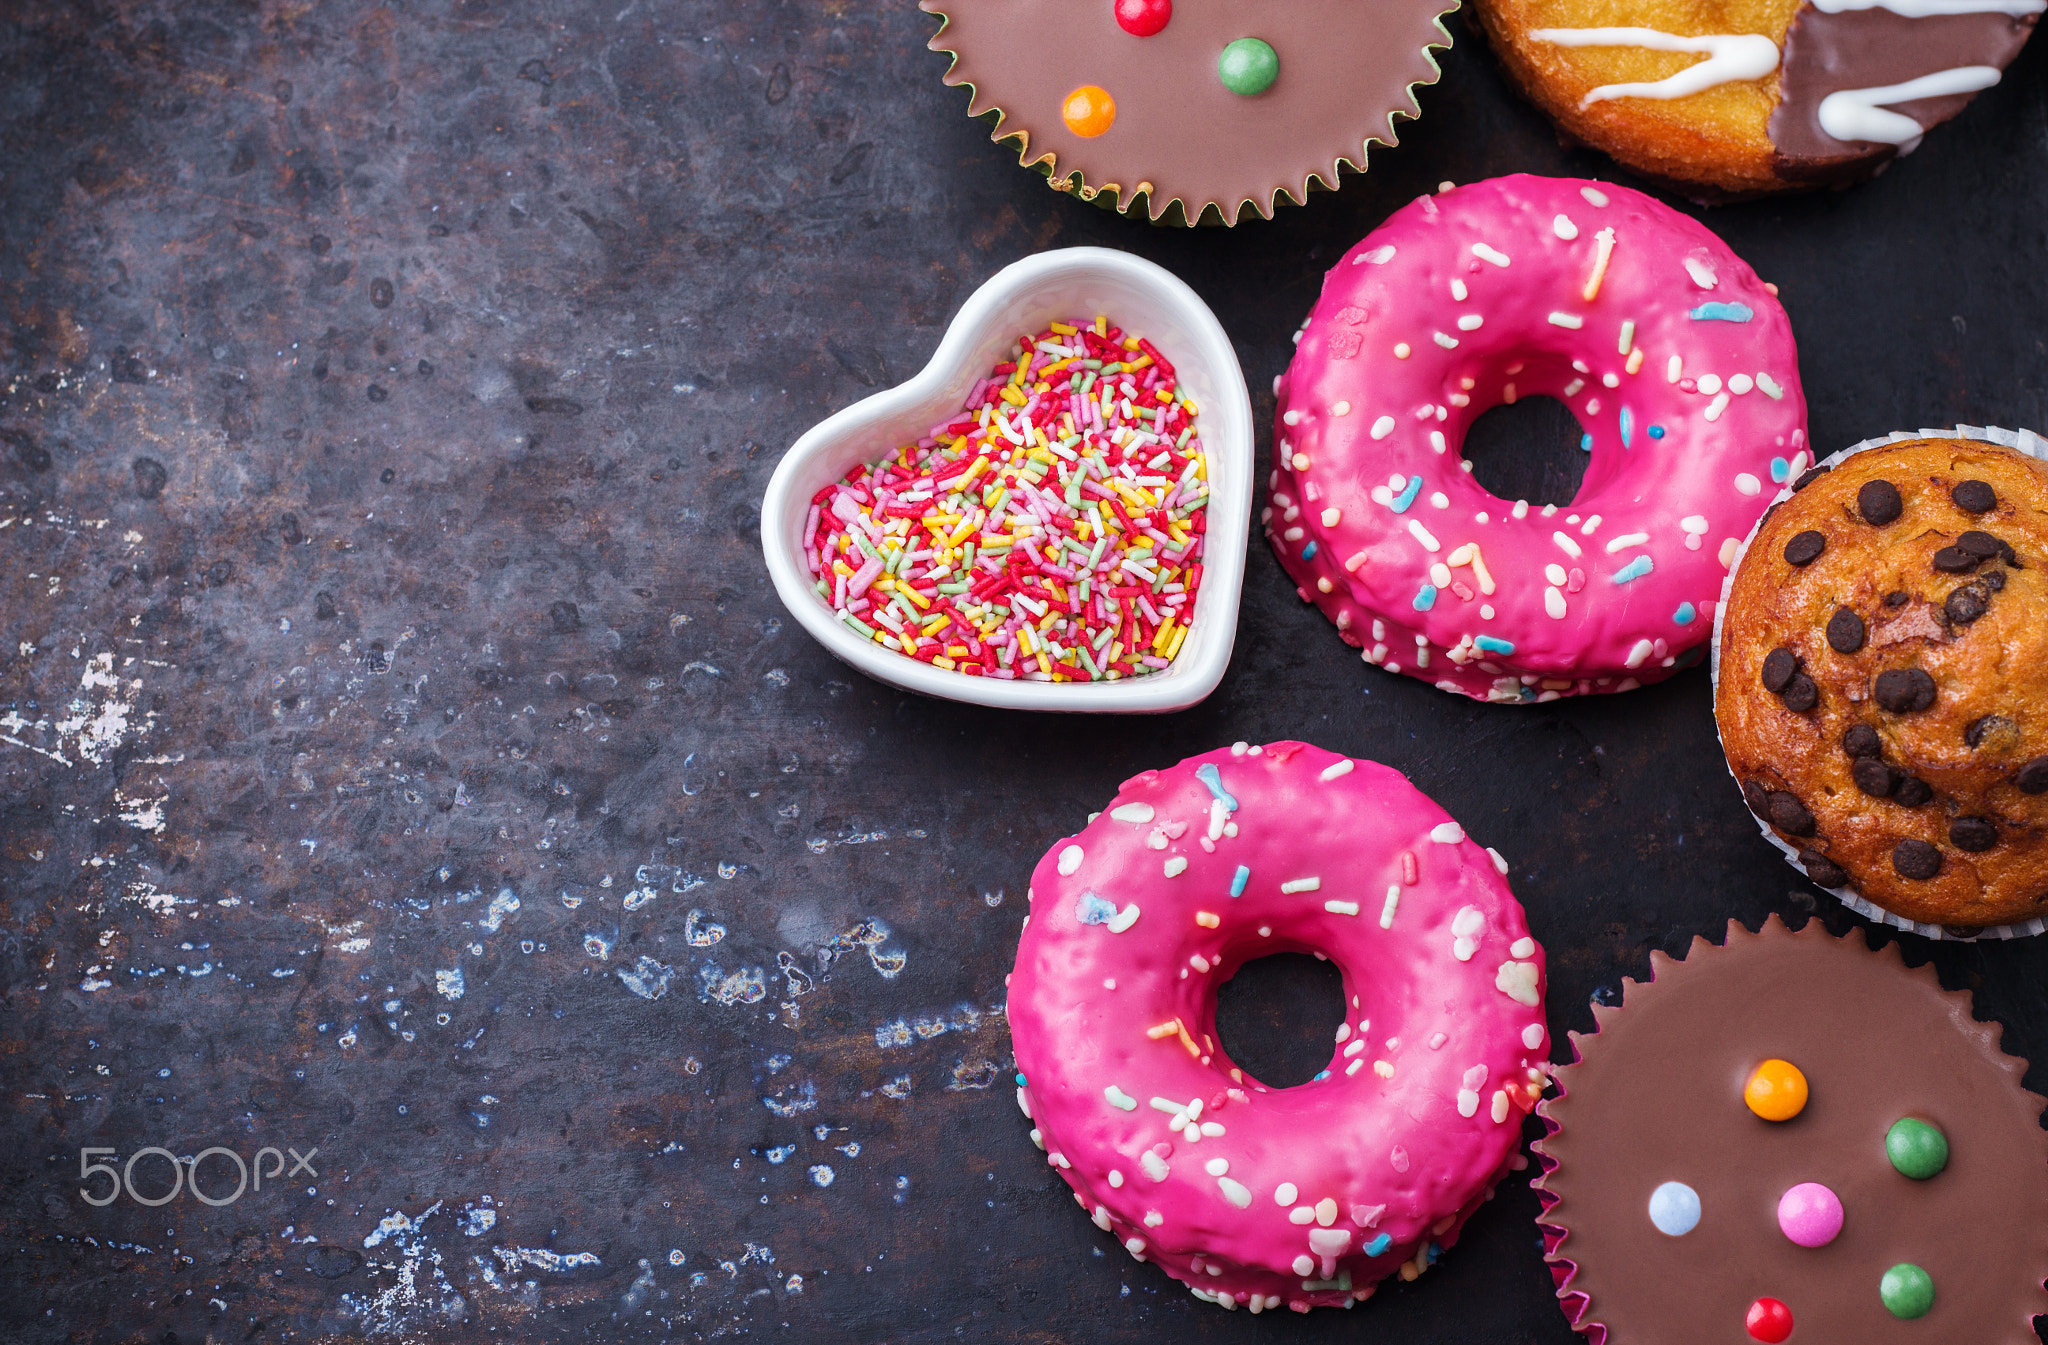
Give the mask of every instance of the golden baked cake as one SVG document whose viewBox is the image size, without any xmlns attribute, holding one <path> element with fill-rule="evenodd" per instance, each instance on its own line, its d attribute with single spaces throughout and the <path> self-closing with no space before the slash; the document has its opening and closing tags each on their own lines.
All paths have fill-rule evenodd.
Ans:
<svg viewBox="0 0 2048 1345">
<path fill-rule="evenodd" d="M 1509 74 L 1566 135 L 1601 149 L 1636 170 L 1686 186 L 1705 199 L 1753 195 L 1858 180 L 1917 147 L 1924 132 L 1958 113 L 1976 93 L 1995 84 L 2032 31 L 2045 0 L 1477 0 L 1480 21 Z"/>
<path fill-rule="evenodd" d="M 1795 494 L 1768 514 L 1738 565 L 1722 619 L 1716 718 L 1729 763 L 1751 809 L 1799 853 L 1808 875 L 1825 888 L 1852 888 L 1867 900 L 1910 920 L 1973 930 L 2048 915 L 2048 466 L 2010 449 L 1971 440 L 1920 439 L 1867 450 L 1803 479 Z"/>
</svg>

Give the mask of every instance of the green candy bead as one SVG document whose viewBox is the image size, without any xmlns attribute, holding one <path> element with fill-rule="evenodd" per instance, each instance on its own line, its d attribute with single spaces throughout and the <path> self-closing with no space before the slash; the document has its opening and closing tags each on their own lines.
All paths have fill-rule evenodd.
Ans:
<svg viewBox="0 0 2048 1345">
<path fill-rule="evenodd" d="M 1926 1180 L 1943 1171 L 1949 1159 L 1949 1144 L 1940 1129 L 1926 1122 L 1912 1118 L 1904 1118 L 1894 1123 L 1887 1133 L 1885 1143 L 1888 1159 L 1899 1173 L 1916 1180 Z"/>
<path fill-rule="evenodd" d="M 1880 1295 L 1885 1308 L 1898 1319 L 1915 1319 L 1926 1315 L 1934 1305 L 1935 1291 L 1931 1278 L 1925 1270 L 1911 1263 L 1899 1263 L 1885 1272 L 1880 1282 Z"/>
<path fill-rule="evenodd" d="M 1265 92 L 1276 81 L 1279 71 L 1279 57 L 1268 43 L 1256 38 L 1240 38 L 1228 44 L 1219 58 L 1218 72 L 1221 82 L 1229 91 L 1244 96 L 1254 96 Z"/>
</svg>

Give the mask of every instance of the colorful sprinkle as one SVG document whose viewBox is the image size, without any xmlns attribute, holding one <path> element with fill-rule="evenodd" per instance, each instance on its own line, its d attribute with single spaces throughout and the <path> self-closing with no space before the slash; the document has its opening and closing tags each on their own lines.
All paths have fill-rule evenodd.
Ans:
<svg viewBox="0 0 2048 1345">
<path fill-rule="evenodd" d="M 1808 1082 L 1802 1072 L 1789 1062 L 1774 1058 L 1763 1062 L 1753 1071 L 1744 1088 L 1744 1101 L 1753 1113 L 1767 1121 L 1782 1122 L 1797 1116 L 1805 1107 L 1809 1094 Z"/>
<path fill-rule="evenodd" d="M 1387 1233 L 1381 1232 L 1365 1245 L 1364 1250 L 1369 1257 L 1376 1257 L 1384 1253 L 1391 1244 L 1391 1236 Z"/>
<path fill-rule="evenodd" d="M 1660 440 L 1664 438 L 1666 434 L 1665 426 L 1657 425 L 1653 425 L 1648 428 L 1646 432 L 1651 439 L 1656 440 Z"/>
<path fill-rule="evenodd" d="M 1222 803 L 1228 811 L 1235 812 L 1238 808 L 1238 801 L 1223 786 L 1216 765 L 1212 762 L 1206 762 L 1198 766 L 1195 773 L 1197 778 L 1205 785 L 1215 800 Z"/>
<path fill-rule="evenodd" d="M 1612 575 L 1611 582 L 1617 586 L 1625 584 L 1651 573 L 1654 567 L 1651 557 L 1647 554 L 1636 557 Z"/>
<path fill-rule="evenodd" d="M 1840 1233 L 1844 1220 L 1844 1210 L 1839 1198 L 1831 1189 L 1819 1183 L 1806 1182 L 1797 1184 L 1785 1191 L 1778 1203 L 1776 1213 L 1781 1230 L 1789 1240 L 1803 1247 L 1814 1248 L 1827 1245 Z"/>
<path fill-rule="evenodd" d="M 1887 1133 L 1885 1143 L 1888 1159 L 1898 1172 L 1915 1180 L 1927 1180 L 1943 1171 L 1949 1159 L 1949 1146 L 1943 1131 L 1927 1122 L 1913 1118 L 1903 1118 L 1893 1124 Z"/>
<path fill-rule="evenodd" d="M 1438 594 L 1437 588 L 1433 584 L 1423 583 L 1412 603 L 1413 608 L 1418 611 L 1430 611 L 1435 604 Z"/>
<path fill-rule="evenodd" d="M 1746 305 L 1738 303 L 1711 302 L 1689 310 L 1688 318 L 1698 321 L 1725 321 L 1735 323 L 1748 323 L 1754 316 L 1753 310 Z"/>
<path fill-rule="evenodd" d="M 1767 1345 L 1780 1345 L 1791 1335 L 1794 1323 L 1791 1311 L 1783 1302 L 1774 1298 L 1764 1297 L 1754 1301 L 1746 1314 L 1745 1325 L 1750 1337 Z"/>
<path fill-rule="evenodd" d="M 1673 615 L 1674 624 L 1689 625 L 1697 618 L 1697 610 L 1692 602 L 1682 602 Z"/>
<path fill-rule="evenodd" d="M 1505 655 L 1514 653 L 1515 647 L 1512 642 L 1487 635 L 1480 635 L 1474 641 L 1475 646 L 1483 651 Z"/>
<path fill-rule="evenodd" d="M 1172 17 L 1172 0 L 1115 0 L 1114 12 L 1117 23 L 1126 32 L 1139 37 L 1156 35 L 1166 27 Z"/>
<path fill-rule="evenodd" d="M 1911 1263 L 1900 1263 L 1887 1270 L 1881 1278 L 1880 1297 L 1885 1307 L 1894 1317 L 1911 1320 L 1927 1315 L 1934 1303 L 1935 1291 L 1931 1278 L 1925 1270 Z"/>
<path fill-rule="evenodd" d="M 1068 129 L 1081 138 L 1095 138 L 1107 132 L 1113 124 L 1116 116 L 1115 100 L 1104 88 L 1092 85 L 1083 85 L 1070 92 L 1062 103 L 1061 115 Z"/>
<path fill-rule="evenodd" d="M 1619 423 L 1621 439 L 1625 448 L 1632 448 L 1633 429 L 1634 425 L 1633 414 L 1630 408 L 1623 406 L 1619 414 Z"/>
<path fill-rule="evenodd" d="M 1105 924 L 1116 915 L 1117 909 L 1114 904 L 1091 890 L 1085 890 L 1076 902 L 1076 916 L 1082 924 L 1091 925 Z"/>
<path fill-rule="evenodd" d="M 877 464 L 860 466 L 814 495 L 804 542 L 813 587 L 847 626 L 893 651 L 945 670 L 1006 680 L 1084 682 L 1146 676 L 1171 666 L 1189 630 L 1202 577 L 1209 467 L 1195 427 L 1196 408 L 1180 391 L 1174 369 L 1157 348 L 1097 318 L 1088 323 L 1053 322 L 977 383 L 957 416 Z"/>
<path fill-rule="evenodd" d="M 1218 61 L 1218 76 L 1226 89 L 1241 96 L 1255 96 L 1268 90 L 1278 77 L 1280 65 L 1277 53 L 1269 44 L 1259 39 L 1247 37 L 1235 40 L 1225 47 Z"/>
<path fill-rule="evenodd" d="M 1787 459 L 1780 457 L 1775 457 L 1771 460 L 1770 473 L 1773 481 L 1780 484 L 1784 483 L 1791 474 L 1791 464 Z"/>
<path fill-rule="evenodd" d="M 1233 898 L 1237 898 L 1242 895 L 1251 874 L 1249 867 L 1244 865 L 1239 865 L 1233 877 L 1229 895 Z"/>
<path fill-rule="evenodd" d="M 1655 1228 L 1666 1235 L 1676 1237 L 1690 1233 L 1699 1223 L 1702 1212 L 1700 1198 L 1693 1188 L 1683 1182 L 1669 1181 L 1659 1185 L 1652 1193 L 1648 1205 L 1649 1216 Z"/>
<path fill-rule="evenodd" d="M 1301 556 L 1304 561 L 1312 560 L 1317 552 L 1318 548 L 1318 544 L 1314 541 L 1309 541 L 1302 549 Z"/>
<path fill-rule="evenodd" d="M 1410 479 L 1399 496 L 1395 498 L 1390 507 L 1395 514 L 1405 513 L 1418 496 L 1422 482 L 1419 475 Z"/>
</svg>

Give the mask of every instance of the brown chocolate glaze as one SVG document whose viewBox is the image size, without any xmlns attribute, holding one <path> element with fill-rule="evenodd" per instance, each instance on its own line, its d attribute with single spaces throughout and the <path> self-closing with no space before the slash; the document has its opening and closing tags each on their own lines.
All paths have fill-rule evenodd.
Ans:
<svg viewBox="0 0 2048 1345">
<path fill-rule="evenodd" d="M 1277 195 L 1304 200 L 1311 177 L 1337 186 L 1339 161 L 1363 169 L 1369 142 L 1397 143 L 1391 120 L 1419 115 L 1412 87 L 1435 82 L 1439 71 L 1428 49 L 1451 45 L 1439 17 L 1457 9 L 1453 0 L 1272 0 L 1256 6 L 1224 0 L 1176 0 L 1167 28 L 1147 38 L 1125 33 L 1115 22 L 1112 0 L 920 0 L 921 7 L 946 19 L 930 47 L 956 55 L 945 83 L 972 86 L 969 115 L 1001 112 L 993 138 L 1023 137 L 1020 162 L 1030 166 L 1051 157 L 1051 183 L 1089 199 L 1110 192 L 1122 210 L 1143 190 L 1151 218 L 1160 219 L 1177 199 L 1190 223 L 1211 205 L 1233 224 L 1245 202 L 1269 218 Z M 1266 40 L 1280 57 L 1279 77 L 1265 93 L 1248 98 L 1228 91 L 1216 74 L 1222 48 L 1242 36 Z M 1108 132 L 1088 140 L 1069 132 L 1060 113 L 1070 91 L 1088 83 L 1105 88 L 1116 101 L 1117 117 Z"/>
<path fill-rule="evenodd" d="M 1953 68 L 1982 65 L 2004 69 L 2020 50 L 2035 26 L 2036 16 L 2017 18 L 1989 13 L 1908 18 L 1882 8 L 1826 13 L 1807 3 L 1796 14 L 1782 46 L 1779 103 L 1770 116 L 1768 133 L 1781 158 L 1777 170 L 1787 179 L 1820 181 L 1867 176 L 1874 164 L 1897 154 L 1893 146 L 1834 140 L 1821 129 L 1818 117 L 1821 100 L 1837 91 L 1883 87 Z M 1928 129 L 1958 114 L 1974 95 L 1964 94 L 1889 106 Z"/>
<path fill-rule="evenodd" d="M 1790 1345 L 2038 1345 L 2030 1320 L 2048 1309 L 2048 1139 L 2038 1123 L 2045 1100 L 2022 1089 L 2025 1063 L 1999 1051 L 2000 1026 L 1975 1021 L 1968 994 L 1942 991 L 1930 968 L 1907 970 L 1894 944 L 1873 955 L 1858 936 L 1835 940 L 1816 920 L 1792 934 L 1774 917 L 1755 936 L 1731 921 L 1725 948 L 1697 939 L 1683 962 L 1652 952 L 1652 982 L 1626 982 L 1623 1008 L 1594 1007 L 1598 1033 L 1572 1036 L 1578 1062 L 1557 1071 L 1560 1094 L 1537 1108 L 1555 1130 L 1539 1143 L 1549 1256 L 1578 1329 L 1609 1345 L 1730 1345 L 1748 1340 L 1743 1317 L 1758 1296 L 1782 1299 L 1796 1319 Z M 1814 1250 L 1794 1245 L 1776 1225 L 1776 1202 L 1788 1187 L 1807 1180 L 1826 1184 L 1843 1202 L 1846 1223 L 1835 1241 Z M 1812 1090 L 1806 1108 L 1789 1122 L 1765 1122 L 1745 1108 L 1742 1088 L 1756 1065 L 1775 1057 L 1801 1068 Z M 1908 1115 L 1937 1124 L 1951 1144 L 1946 1170 L 1917 1182 L 1892 1169 L 1883 1144 L 1890 1125 Z M 1925 1268 L 1935 1284 L 1935 1307 L 1919 1320 L 1894 1319 L 1880 1301 L 1879 1278 L 1900 1261 Z M 1682 1181 L 1699 1192 L 1703 1216 L 1694 1231 L 1674 1238 L 1657 1231 L 1646 1213 L 1651 1192 L 1664 1181 Z"/>
</svg>

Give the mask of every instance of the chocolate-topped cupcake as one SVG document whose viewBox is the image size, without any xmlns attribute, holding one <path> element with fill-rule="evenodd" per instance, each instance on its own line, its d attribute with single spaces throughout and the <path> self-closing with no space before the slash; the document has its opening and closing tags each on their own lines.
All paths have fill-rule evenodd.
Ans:
<svg viewBox="0 0 2048 1345">
<path fill-rule="evenodd" d="M 1719 617 L 1715 714 L 1730 767 L 1752 811 L 1811 878 L 1922 926 L 1967 932 L 2036 921 L 2048 913 L 2048 466 L 2015 448 L 1978 439 L 1938 437 L 1864 446 L 1809 476 L 1763 520 L 1739 559 Z"/>
<path fill-rule="evenodd" d="M 1393 118 L 1419 115 L 1413 90 L 1439 77 L 1432 49 L 1451 45 L 1440 17 L 1457 9 L 1454 0 L 1310 0 L 1282 5 L 1248 5 L 1225 0 L 919 0 L 922 8 L 945 19 L 929 46 L 954 56 L 945 83 L 970 87 L 969 115 L 998 114 L 993 140 L 1019 140 L 1020 163 L 1044 168 L 1054 189 L 1132 210 L 1140 198 L 1153 221 L 1235 223 L 1246 204 L 1269 219 L 1277 197 L 1305 200 L 1311 181 L 1335 188 L 1342 167 L 1363 171 L 1371 143 L 1396 144 Z"/>
<path fill-rule="evenodd" d="M 1958 114 L 1978 92 L 1994 86 L 2030 36 L 2045 5 L 2036 0 L 1735 0 L 1477 0 L 1477 16 L 1510 74 L 1562 130 L 1642 172 L 1685 185 L 1705 200 L 1856 181 L 1916 148 L 1927 131 Z"/>
<path fill-rule="evenodd" d="M 1749 1340 L 1827 1345 L 2037 1345 L 2032 1318 L 2047 1312 L 2048 1138 L 2038 1123 L 2045 1100 L 2022 1088 L 2025 1063 L 1999 1050 L 2000 1027 L 1975 1021 L 1967 993 L 1943 992 L 1930 968 L 1906 969 L 1895 944 L 1872 954 L 1858 935 L 1836 940 L 1815 921 L 1793 934 L 1773 917 L 1757 935 L 1731 921 L 1724 947 L 1697 938 L 1683 962 L 1652 952 L 1652 980 L 1626 983 L 1621 1007 L 1594 1006 L 1597 1032 L 1572 1035 L 1577 1060 L 1555 1072 L 1559 1095 L 1537 1106 L 1552 1132 L 1538 1142 L 1547 1250 L 1567 1315 L 1597 1345 L 1728 1345 Z"/>
</svg>

